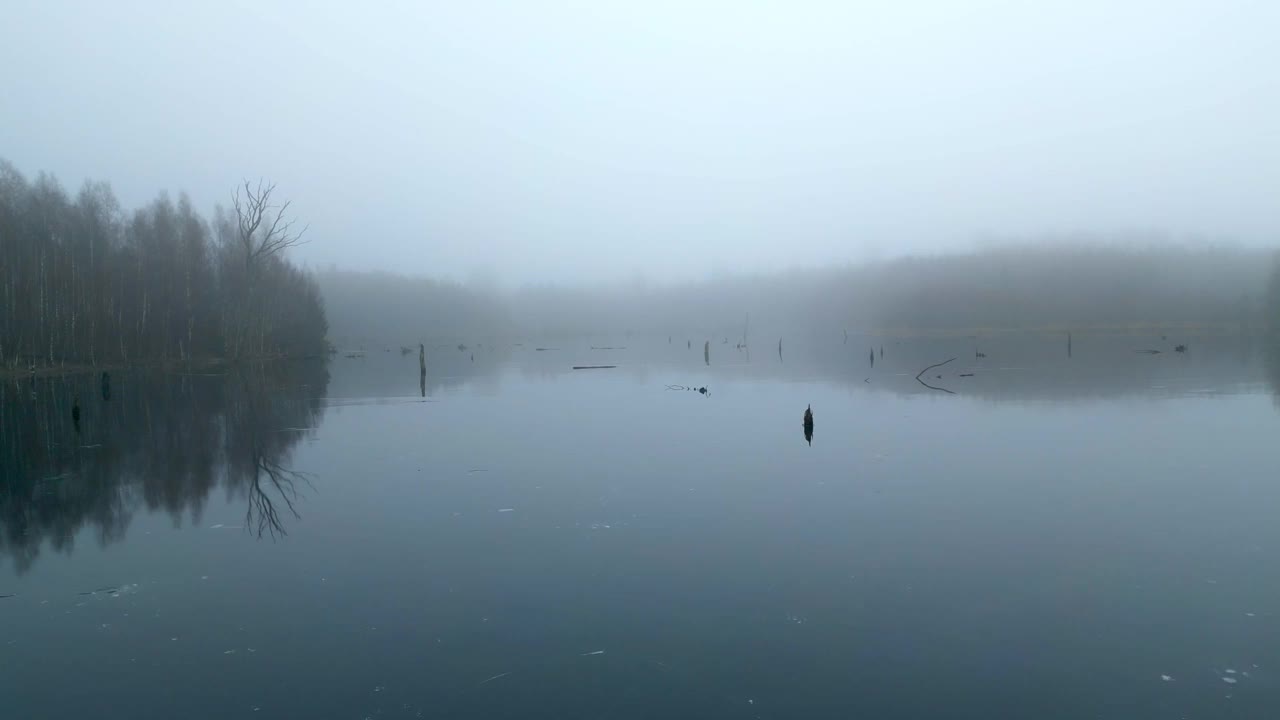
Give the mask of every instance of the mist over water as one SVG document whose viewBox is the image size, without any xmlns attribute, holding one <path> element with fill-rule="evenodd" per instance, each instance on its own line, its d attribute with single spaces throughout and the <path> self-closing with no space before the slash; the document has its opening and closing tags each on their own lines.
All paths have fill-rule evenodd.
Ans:
<svg viewBox="0 0 1280 720">
<path fill-rule="evenodd" d="M 1280 705 L 1277 452 L 1280 429 L 1280 95 L 1275 92 L 1280 4 L 1132 2 L 650 2 L 628 5 L 559 0 L 481 3 L 14 2 L 0 16 L 0 714 L 7 718 L 987 718 L 1274 718 Z"/>
<path fill-rule="evenodd" d="M 1269 327 L 1276 290 L 1274 252 L 1225 246 L 1083 242 L 1046 245 L 1017 244 L 971 253 L 911 258 L 869 264 L 728 277 L 696 283 L 656 285 L 533 286 L 506 291 L 380 273 L 322 272 L 316 278 L 329 312 L 331 336 L 339 345 L 393 343 L 420 337 L 448 340 L 568 337 L 627 334 L 708 336 L 759 345 L 787 336 L 815 343 L 830 335 L 849 332 L 969 334 L 976 331 L 1113 330 L 1162 327 L 1255 334 Z"/>
<path fill-rule="evenodd" d="M 1078 717 L 1122 703 L 1144 717 L 1172 711 L 1212 714 L 1226 703 L 1250 716 L 1275 704 L 1271 607 L 1280 589 L 1256 568 L 1280 541 L 1270 514 L 1270 438 L 1278 428 L 1276 364 L 1264 346 L 1237 337 L 1075 333 L 1068 359 L 1065 336 L 1019 334 L 919 339 L 853 334 L 760 349 L 697 343 L 634 335 L 533 346 L 428 346 L 422 387 L 416 353 L 374 348 L 321 365 L 295 364 L 214 374 L 117 377 L 109 402 L 93 397 L 95 378 L 39 378 L 4 385 L 5 438 L 1 588 L 7 677 L 0 684 L 14 711 L 45 717 L 78 717 L 103 701 L 125 710 L 210 718 L 250 714 L 414 717 L 440 711 L 460 716 L 614 714 L 840 714 L 984 716 L 994 704 L 1031 717 Z M 96 678 L 92 696 L 55 693 L 54 664 Z M 76 435 L 65 408 L 77 394 L 85 412 Z M 217 693 L 198 690 L 211 673 L 232 681 Z M 815 418 L 810 445 L 800 421 L 807 405 Z M 952 358 L 924 379 L 916 378 L 922 367 Z M 573 371 L 584 363 L 617 365 L 611 370 Z"/>
</svg>

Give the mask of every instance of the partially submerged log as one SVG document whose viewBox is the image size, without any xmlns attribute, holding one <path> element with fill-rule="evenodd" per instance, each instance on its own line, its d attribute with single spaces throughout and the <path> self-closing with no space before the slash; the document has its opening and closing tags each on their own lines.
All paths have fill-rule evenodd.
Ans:
<svg viewBox="0 0 1280 720">
<path fill-rule="evenodd" d="M 925 368 L 918 373 L 915 379 L 922 385 L 930 389 L 942 391 L 952 395 L 956 393 L 948 389 L 931 385 L 925 382 L 922 377 L 925 373 L 932 369 L 943 366 L 957 359 L 954 357 L 945 361 L 931 365 Z M 940 374 L 937 378 L 941 378 Z"/>
</svg>

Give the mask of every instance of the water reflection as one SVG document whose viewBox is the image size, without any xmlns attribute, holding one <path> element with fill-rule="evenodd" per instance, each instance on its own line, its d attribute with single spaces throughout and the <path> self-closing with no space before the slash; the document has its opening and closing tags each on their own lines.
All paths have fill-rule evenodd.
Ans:
<svg viewBox="0 0 1280 720">
<path fill-rule="evenodd" d="M 802 424 L 803 426 L 803 431 L 806 442 L 811 446 L 814 429 L 814 422 L 811 410 L 811 406 L 807 406 L 803 416 Z"/>
<path fill-rule="evenodd" d="M 329 403 L 376 398 L 428 398 L 442 391 L 471 383 L 492 381 L 511 360 L 512 347 L 499 348 L 485 342 L 474 354 L 463 354 L 451 345 L 438 344 L 429 346 L 419 345 L 418 358 L 414 359 L 411 353 L 371 353 L 355 358 L 337 357 L 329 366 L 331 381 L 328 386 Z M 530 348 L 528 355 L 535 354 Z"/>
<path fill-rule="evenodd" d="M 602 338 L 555 341 L 556 351 L 540 352 L 520 344 L 476 344 L 475 361 L 453 348 L 420 348 L 417 364 L 409 353 L 376 353 L 356 359 L 337 358 L 332 365 L 259 366 L 225 374 L 108 374 L 61 378 L 7 380 L 0 384 L 0 549 L 21 572 L 31 567 L 44 547 L 68 553 L 79 530 L 90 527 L 102 545 L 123 538 L 135 511 L 165 511 L 179 524 L 199 522 L 209 494 L 219 486 L 244 504 L 246 530 L 263 538 L 286 535 L 313 480 L 290 467 L 293 448 L 319 423 L 324 407 L 375 398 L 446 397 L 453 388 L 468 384 L 489 393 L 510 374 L 552 382 L 571 375 L 571 365 L 599 361 L 591 346 L 620 344 Z M 633 338 L 608 356 L 619 368 L 596 380 L 667 383 L 676 372 L 682 388 L 704 392 L 709 382 L 816 381 L 851 392 L 930 396 L 944 403 L 948 392 L 998 402 L 1076 402 L 1132 396 L 1168 396 L 1256 391 L 1265 382 L 1280 402 L 1280 355 L 1270 344 L 1241 337 L 1191 338 L 1136 332 L 1070 337 L 1070 354 L 1063 353 L 1061 335 L 984 336 L 979 357 L 974 338 L 866 338 L 867 344 L 845 343 L 839 335 L 824 339 L 786 338 L 786 362 L 770 353 L 752 363 L 741 353 L 709 367 L 709 343 L 704 342 L 703 365 L 687 339 L 684 352 L 662 338 Z M 806 443 L 812 443 L 812 421 L 803 422 Z M 1145 347 L 1165 350 L 1155 356 L 1134 352 Z M 868 359 L 860 348 L 875 348 Z"/>
<path fill-rule="evenodd" d="M 1124 397 L 1161 397 L 1250 391 L 1269 379 L 1263 365 L 1269 351 L 1268 344 L 1244 335 L 1184 336 L 1168 333 L 1163 341 L 1158 331 L 1073 334 L 1070 356 L 1063 351 L 1063 336 L 1050 333 L 992 333 L 979 337 L 949 336 L 927 337 L 865 337 L 871 345 L 884 345 L 883 357 L 876 349 L 874 368 L 852 334 L 846 345 L 838 334 L 828 338 L 786 338 L 786 362 L 770 353 L 768 361 L 749 362 L 732 357 L 709 368 L 694 365 L 663 347 L 646 359 L 642 343 L 633 343 L 629 352 L 616 358 L 624 369 L 640 363 L 673 365 L 723 377 L 833 383 L 854 391 L 942 397 L 948 393 L 998 402 L 1077 402 Z M 1140 354 L 1138 349 L 1161 349 L 1160 354 Z M 956 358 L 944 366 L 932 367 L 951 358 Z M 1188 348 L 1184 353 L 1175 350 L 1180 344 Z"/>
<path fill-rule="evenodd" d="M 532 345 L 508 344 L 496 350 L 487 342 L 471 364 L 466 355 L 427 347 L 429 371 L 424 378 L 411 357 L 376 354 L 355 360 L 338 358 L 332 366 L 331 397 L 349 399 L 425 397 L 466 385 L 497 389 L 505 375 L 515 373 L 527 379 L 553 381 L 570 373 L 573 366 L 600 364 L 600 353 L 591 346 L 627 345 L 609 353 L 608 362 L 618 366 L 609 377 L 625 376 L 638 382 L 669 381 L 664 372 L 678 369 L 680 383 L 696 387 L 729 378 L 747 381 L 821 381 L 861 392 L 938 396 L 952 394 L 999 402 L 1080 402 L 1106 398 L 1246 392 L 1269 379 L 1263 362 L 1267 344 L 1245 336 L 1190 337 L 1154 331 L 1073 334 L 1070 356 L 1063 352 L 1063 335 L 1055 333 L 992 333 L 977 337 L 954 336 L 920 337 L 868 336 L 846 344 L 838 334 L 828 338 L 796 337 L 779 338 L 782 353 L 751 357 L 737 352 L 709 366 L 709 342 L 705 341 L 700 359 L 688 340 L 683 351 L 663 337 L 621 339 L 607 336 L 554 340 L 555 351 L 536 351 Z M 874 368 L 861 348 L 874 347 Z M 1146 355 L 1135 350 L 1161 348 L 1161 354 Z M 951 358 L 956 359 L 940 367 L 929 368 Z M 1177 353 L 1178 344 L 1192 349 Z"/>
<path fill-rule="evenodd" d="M 1274 402 L 1280 408 L 1280 336 L 1268 343 L 1266 352 L 1264 352 L 1264 363 L 1268 384 L 1272 394 Z"/>
<path fill-rule="evenodd" d="M 427 372 L 425 358 L 425 344 L 419 344 L 419 383 L 420 397 L 425 398 L 427 385 L 426 376 Z"/>
<path fill-rule="evenodd" d="M 329 376 L 323 364 L 256 365 L 223 374 L 124 374 L 99 381 L 107 400 L 97 401 L 94 376 L 30 379 L 0 384 L 0 553 L 11 556 L 19 573 L 31 568 L 45 544 L 57 551 L 70 552 L 77 533 L 85 526 L 94 528 L 99 543 L 106 544 L 123 538 L 134 512 L 164 510 L 178 523 L 199 523 L 209 493 L 220 486 L 246 502 L 246 527 L 258 535 L 277 536 L 284 532 L 287 518 L 297 517 L 296 503 L 307 478 L 288 469 L 292 449 L 319 421 Z M 72 408 L 80 408 L 77 434 Z"/>
<path fill-rule="evenodd" d="M 255 459 L 252 471 L 247 477 L 248 506 L 244 526 L 261 538 L 267 533 L 273 538 L 287 534 L 282 512 L 287 511 L 295 519 L 301 517 L 296 508 L 296 502 L 299 498 L 299 486 L 304 483 L 310 485 L 309 476 L 305 473 L 287 469 L 279 462 L 259 454 Z"/>
</svg>

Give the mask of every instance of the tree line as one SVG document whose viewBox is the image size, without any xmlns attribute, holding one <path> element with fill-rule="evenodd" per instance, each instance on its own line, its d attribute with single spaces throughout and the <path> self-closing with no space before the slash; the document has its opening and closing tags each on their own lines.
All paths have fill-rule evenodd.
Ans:
<svg viewBox="0 0 1280 720">
<path fill-rule="evenodd" d="M 163 192 L 144 207 L 125 212 L 106 182 L 87 181 L 73 198 L 52 175 L 41 173 L 31 182 L 6 161 L 0 159 L 0 369 L 68 365 L 102 365 L 321 354 L 325 349 L 326 321 L 322 300 L 312 277 L 286 260 L 285 251 L 303 240 L 288 214 L 289 206 L 276 200 L 274 186 L 247 183 L 235 190 L 232 208 L 216 208 L 211 221 L 200 216 L 184 193 L 175 201 Z"/>
<path fill-rule="evenodd" d="M 1280 309 L 1280 276 L 1270 278 L 1275 256 L 1272 249 L 1083 240 L 1068 242 L 1029 243 L 863 264 L 779 271 L 662 285 L 616 284 L 571 287 L 535 286 L 499 291 L 387 274 L 322 272 L 319 284 L 333 312 L 334 340 L 403 343 L 440 338 L 461 341 L 489 337 L 542 338 L 623 333 L 704 337 L 830 335 L 844 330 L 874 332 L 962 332 L 980 329 L 1099 329 L 1162 326 L 1190 326 L 1248 332 L 1261 331 Z"/>
<path fill-rule="evenodd" d="M 514 332 L 506 299 L 497 293 L 484 291 L 454 282 L 382 272 L 356 272 L 331 268 L 317 272 L 316 279 L 327 308 L 331 340 L 342 347 L 357 347 L 369 344 L 389 343 L 416 347 L 418 342 L 443 340 L 471 342 L 485 338 L 508 337 Z"/>
</svg>

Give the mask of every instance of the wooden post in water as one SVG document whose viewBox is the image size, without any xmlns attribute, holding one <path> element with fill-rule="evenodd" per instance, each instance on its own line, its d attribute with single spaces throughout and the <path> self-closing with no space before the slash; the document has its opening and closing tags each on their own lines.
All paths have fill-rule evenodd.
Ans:
<svg viewBox="0 0 1280 720">
<path fill-rule="evenodd" d="M 1067 354 L 1070 359 L 1072 355 L 1072 337 L 1069 331 L 1067 341 Z"/>
<path fill-rule="evenodd" d="M 420 396 L 425 398 L 426 388 L 426 375 L 425 352 L 425 348 L 424 344 L 420 344 L 419 349 L 419 365 L 420 373 L 419 377 L 420 385 Z"/>
<path fill-rule="evenodd" d="M 704 344 L 704 363 L 709 366 L 709 346 L 710 344 L 708 339 Z"/>
</svg>

